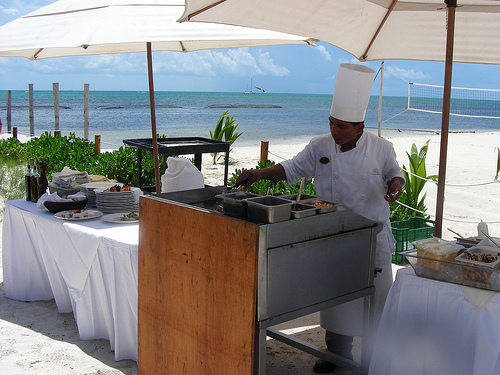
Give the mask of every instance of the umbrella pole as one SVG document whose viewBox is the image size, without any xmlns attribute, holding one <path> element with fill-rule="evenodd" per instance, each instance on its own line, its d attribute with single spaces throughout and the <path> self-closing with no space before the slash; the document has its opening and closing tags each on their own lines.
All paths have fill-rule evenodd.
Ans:
<svg viewBox="0 0 500 375">
<path fill-rule="evenodd" d="M 455 9 L 457 5 L 457 0 L 445 0 L 447 7 L 447 34 L 444 83 L 442 119 L 439 166 L 435 223 L 435 232 L 434 234 L 437 238 L 442 236 L 444 197 L 446 170 L 447 154 L 450 108 L 452 71 L 454 39 L 455 19 Z"/>
<path fill-rule="evenodd" d="M 147 42 L 147 57 L 148 67 L 149 89 L 150 104 L 151 120 L 152 142 L 154 165 L 155 179 L 155 183 L 156 193 L 160 193 L 159 160 L 157 142 L 156 118 L 155 113 L 154 87 L 153 82 L 153 74 L 152 57 L 151 42 Z"/>
</svg>

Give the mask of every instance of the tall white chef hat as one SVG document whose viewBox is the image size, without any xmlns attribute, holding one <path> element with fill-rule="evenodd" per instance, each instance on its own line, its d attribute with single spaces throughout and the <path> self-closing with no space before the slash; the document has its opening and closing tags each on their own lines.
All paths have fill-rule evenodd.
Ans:
<svg viewBox="0 0 500 375">
<path fill-rule="evenodd" d="M 330 115 L 339 120 L 350 122 L 363 122 L 371 93 L 372 88 L 375 75 L 375 71 L 368 67 L 356 64 L 340 64 L 336 79 Z"/>
</svg>

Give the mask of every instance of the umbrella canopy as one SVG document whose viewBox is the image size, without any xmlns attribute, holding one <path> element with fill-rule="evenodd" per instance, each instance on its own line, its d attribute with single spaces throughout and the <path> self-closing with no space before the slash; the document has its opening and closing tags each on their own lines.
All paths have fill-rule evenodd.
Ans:
<svg viewBox="0 0 500 375">
<path fill-rule="evenodd" d="M 186 52 L 207 49 L 215 49 L 287 44 L 312 44 L 311 40 L 303 37 L 276 32 L 228 25 L 181 23 L 176 22 L 184 11 L 184 0 L 86 0 L 60 0 L 37 10 L 0 27 L 0 57 L 24 57 L 32 60 L 57 57 L 125 53 L 147 52 L 152 126 L 153 149 L 155 168 L 156 191 L 159 192 L 160 184 L 156 138 L 156 126 L 154 106 L 154 91 L 152 69 L 152 51 L 173 51 Z"/>
<path fill-rule="evenodd" d="M 457 5 L 457 0 L 302 0 L 255 0 L 251 2 L 243 0 L 186 0 L 186 8 L 181 20 L 216 22 L 301 34 L 327 42 L 353 55 L 361 61 L 398 59 L 409 60 L 445 61 L 444 91 L 442 115 L 441 142 L 436 210 L 436 222 L 435 235 L 440 237 L 442 233 L 443 210 L 452 69 L 452 62 L 495 64 L 500 63 L 500 1 L 482 0 L 459 0 Z"/>
<path fill-rule="evenodd" d="M 303 35 L 329 43 L 353 55 L 361 61 L 398 59 L 407 60 L 445 61 L 447 29 L 447 6 L 443 0 L 290 0 L 254 0 L 250 2 L 243 0 L 186 0 L 186 9 L 181 20 L 215 22 L 253 27 Z M 496 64 L 500 62 L 500 44 L 497 39 L 500 34 L 500 2 L 488 0 L 459 0 L 456 10 L 456 27 L 454 41 L 454 62 Z"/>
</svg>

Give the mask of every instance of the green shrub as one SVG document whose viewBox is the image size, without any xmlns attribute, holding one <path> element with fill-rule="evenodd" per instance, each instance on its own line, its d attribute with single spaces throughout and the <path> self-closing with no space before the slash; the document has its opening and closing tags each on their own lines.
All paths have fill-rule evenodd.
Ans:
<svg viewBox="0 0 500 375">
<path fill-rule="evenodd" d="M 271 194 L 283 194 L 287 195 L 292 194 L 297 194 L 300 187 L 300 182 L 290 185 L 283 181 L 276 182 L 263 179 L 254 183 L 248 190 L 250 192 L 263 195 Z M 315 187 L 311 180 L 306 180 L 302 194 L 315 195 Z M 233 186 L 236 180 L 241 174 L 244 171 L 240 169 L 236 169 L 232 176 L 229 178 L 228 185 Z M 267 161 L 259 162 L 255 169 L 263 169 L 275 165 L 275 161 Z"/>
<path fill-rule="evenodd" d="M 12 137 L 10 138 L 0 140 L 0 161 L 2 164 L 11 160 L 14 160 L 19 162 L 25 160 L 25 148 L 23 144 L 17 139 Z"/>
<path fill-rule="evenodd" d="M 73 169 L 92 173 L 97 163 L 97 157 L 95 153 L 94 143 L 82 138 L 77 137 L 73 132 L 68 136 L 52 136 L 49 132 L 45 132 L 37 138 L 33 138 L 24 144 L 24 158 L 37 163 L 43 161 L 47 163 L 47 177 L 50 181 L 51 174 L 55 172 L 59 172 L 66 166 Z"/>
<path fill-rule="evenodd" d="M 95 155 L 94 143 L 76 136 L 72 133 L 68 136 L 53 136 L 48 132 L 23 144 L 14 138 L 8 138 L 0 141 L 0 163 L 2 182 L 0 193 L 4 197 L 9 194 L 8 200 L 18 196 L 24 196 L 24 179 L 18 184 L 9 184 L 5 181 L 10 181 L 8 176 L 12 175 L 12 181 L 17 181 L 18 167 L 24 176 L 28 160 L 32 163 L 43 161 L 47 162 L 47 177 L 50 182 L 52 173 L 61 171 L 64 166 L 77 170 L 86 171 L 90 174 L 102 175 L 135 187 L 137 183 L 137 149 L 130 147 L 120 147 L 120 149 Z M 142 166 L 142 185 L 154 185 L 154 165 L 152 153 L 143 151 Z"/>
<path fill-rule="evenodd" d="M 102 153 L 98 156 L 96 165 L 91 174 L 96 174 L 106 176 L 109 178 L 122 182 L 127 185 L 137 186 L 137 167 L 138 165 L 137 152 L 136 148 L 122 146 L 118 150 L 114 150 L 111 152 Z M 154 164 L 152 153 L 142 151 L 142 173 L 141 175 L 142 185 L 155 185 Z M 159 163 L 161 164 L 161 157 Z"/>
</svg>

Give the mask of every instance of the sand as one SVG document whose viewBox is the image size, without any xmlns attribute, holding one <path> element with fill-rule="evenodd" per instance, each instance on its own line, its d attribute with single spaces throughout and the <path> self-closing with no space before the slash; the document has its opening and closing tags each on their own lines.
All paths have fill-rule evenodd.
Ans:
<svg viewBox="0 0 500 375">
<path fill-rule="evenodd" d="M 2 283 L 0 287 L 0 374 L 87 374 L 137 374 L 137 364 L 129 360 L 116 362 L 107 340 L 80 341 L 73 314 L 59 314 L 53 301 L 29 302 L 13 301 L 5 297 Z M 497 159 L 496 148 L 500 146 L 499 133 L 476 133 L 450 134 L 444 210 L 443 239 L 453 239 L 455 235 L 449 228 L 465 237 L 477 234 L 476 226 L 480 219 L 488 223 L 490 235 L 500 236 L 500 219 L 498 215 L 500 204 L 500 191 L 498 183 L 494 181 Z M 315 361 L 314 357 L 273 340 L 268 340 L 267 351 L 267 375 L 313 374 L 312 367 Z M 428 174 L 438 174 L 438 168 L 440 136 L 433 133 L 383 131 L 381 135 L 393 142 L 400 165 L 408 165 L 407 153 L 414 142 L 419 148 L 430 139 L 427 167 Z M 318 313 L 280 325 L 280 329 L 290 330 L 295 336 L 322 347 L 324 331 L 318 326 Z M 231 156 L 230 175 L 235 169 L 252 168 L 257 164 L 260 154 L 259 146 L 251 147 L 239 147 L 235 144 Z M 307 143 L 283 144 L 269 140 L 270 159 L 278 162 L 297 153 Z M 212 165 L 208 159 L 204 160 L 203 171 L 208 185 L 222 185 L 223 165 Z M 435 215 L 436 184 L 426 183 L 428 214 Z M 359 360 L 360 342 L 356 338 L 354 352 L 355 360 Z M 349 370 L 337 370 L 335 374 L 350 374 Z M 3 281 L 3 272 L 0 268 L 0 282 Z M 393 266 L 394 272 L 400 267 Z"/>
</svg>

